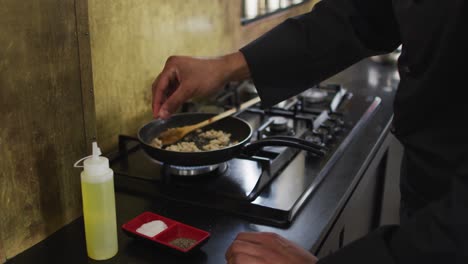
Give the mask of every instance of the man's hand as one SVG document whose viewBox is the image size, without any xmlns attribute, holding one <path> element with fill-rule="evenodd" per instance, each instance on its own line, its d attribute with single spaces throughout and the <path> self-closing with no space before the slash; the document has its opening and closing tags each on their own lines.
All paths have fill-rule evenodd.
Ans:
<svg viewBox="0 0 468 264">
<path fill-rule="evenodd" d="M 226 252 L 226 259 L 229 264 L 301 264 L 314 264 L 319 260 L 308 251 L 307 251 L 290 241 L 274 233 L 253 232 L 251 233 L 239 233 L 234 241 Z"/>
<path fill-rule="evenodd" d="M 164 119 L 168 118 L 187 100 L 195 96 L 205 96 L 222 88 L 228 81 L 241 80 L 249 77 L 249 71 L 245 60 L 243 56 L 239 51 L 235 53 L 215 58 L 200 58 L 177 56 L 173 56 L 168 59 L 163 70 L 154 81 L 152 86 L 153 98 L 153 114 L 155 118 L 160 117 Z"/>
</svg>

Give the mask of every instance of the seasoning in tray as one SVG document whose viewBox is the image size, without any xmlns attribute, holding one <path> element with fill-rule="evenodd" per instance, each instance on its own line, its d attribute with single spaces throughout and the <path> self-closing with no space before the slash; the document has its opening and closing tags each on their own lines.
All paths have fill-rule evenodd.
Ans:
<svg viewBox="0 0 468 264">
<path fill-rule="evenodd" d="M 149 237 L 153 237 L 163 231 L 169 227 L 162 221 L 158 220 L 154 220 L 154 221 L 149 222 L 142 225 L 135 231 L 141 234 L 143 234 Z"/>
<path fill-rule="evenodd" d="M 183 249 L 187 249 L 191 247 L 197 243 L 197 241 L 193 239 L 180 237 L 181 238 L 177 238 L 169 242 L 170 244 Z"/>
</svg>

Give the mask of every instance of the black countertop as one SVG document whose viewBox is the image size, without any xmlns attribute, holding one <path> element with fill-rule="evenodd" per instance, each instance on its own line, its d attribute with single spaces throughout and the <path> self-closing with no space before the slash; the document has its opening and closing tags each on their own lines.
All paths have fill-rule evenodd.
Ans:
<svg viewBox="0 0 468 264">
<path fill-rule="evenodd" d="M 392 116 L 392 104 L 399 78 L 394 66 L 377 64 L 369 60 L 364 60 L 330 79 L 326 82 L 342 84 L 354 94 L 358 94 L 381 97 L 382 101 L 380 106 L 369 122 L 352 141 L 341 157 L 303 208 L 290 227 L 284 229 L 250 223 L 240 218 L 220 212 L 171 202 L 161 199 L 147 198 L 127 193 L 116 191 L 117 222 L 119 226 L 145 211 L 151 211 L 210 232 L 212 237 L 200 249 L 188 255 L 173 253 L 144 241 L 135 240 L 126 236 L 120 228 L 118 233 L 119 253 L 111 259 L 100 263 L 224 263 L 224 253 L 239 232 L 244 231 L 265 231 L 277 233 L 316 253 L 320 242 L 324 237 L 362 175 L 387 135 Z M 10 264 L 23 263 L 98 263 L 87 257 L 84 234 L 83 219 L 79 218 L 36 245 L 6 262 Z"/>
</svg>

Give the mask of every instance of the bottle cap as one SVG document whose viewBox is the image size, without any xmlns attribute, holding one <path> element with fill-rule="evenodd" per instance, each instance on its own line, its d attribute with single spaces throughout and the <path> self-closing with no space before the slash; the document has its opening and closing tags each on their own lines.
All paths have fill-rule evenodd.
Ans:
<svg viewBox="0 0 468 264">
<path fill-rule="evenodd" d="M 75 163 L 75 167 L 82 167 L 77 165 L 80 161 L 84 160 L 83 165 L 85 173 L 90 176 L 99 176 L 104 174 L 108 172 L 110 168 L 109 167 L 109 160 L 105 157 L 99 156 L 102 154 L 101 151 L 96 142 L 92 142 L 92 155 L 79 160 Z"/>
</svg>

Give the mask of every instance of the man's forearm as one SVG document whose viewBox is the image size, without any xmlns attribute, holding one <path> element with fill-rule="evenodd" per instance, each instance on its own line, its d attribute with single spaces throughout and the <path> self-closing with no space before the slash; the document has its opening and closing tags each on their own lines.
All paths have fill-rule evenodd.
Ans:
<svg viewBox="0 0 468 264">
<path fill-rule="evenodd" d="M 244 80 L 250 78 L 250 71 L 247 64 L 243 54 L 240 52 L 235 52 L 221 57 L 221 59 L 225 68 L 224 72 L 226 73 L 225 79 L 228 83 L 228 81 L 239 81 Z"/>
</svg>

